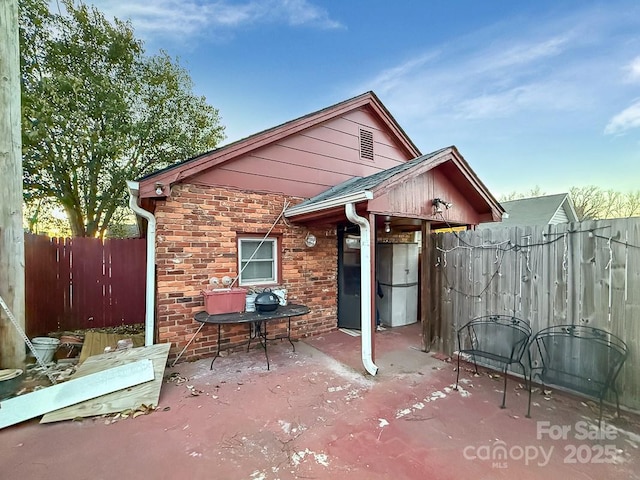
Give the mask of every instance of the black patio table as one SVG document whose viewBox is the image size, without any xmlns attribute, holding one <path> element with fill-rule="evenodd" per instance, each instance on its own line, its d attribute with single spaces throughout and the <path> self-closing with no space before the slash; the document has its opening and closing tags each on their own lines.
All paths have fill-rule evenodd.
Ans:
<svg viewBox="0 0 640 480">
<path fill-rule="evenodd" d="M 249 350 L 252 340 L 257 338 L 264 349 L 267 363 L 267 369 L 270 369 L 269 359 L 267 349 L 267 341 L 285 338 L 288 339 L 295 353 L 295 346 L 291 340 L 291 318 L 309 313 L 309 308 L 304 305 L 288 304 L 290 305 L 280 306 L 274 311 L 268 312 L 250 312 L 215 314 L 211 315 L 206 312 L 199 312 L 195 314 L 195 320 L 201 323 L 217 325 L 217 347 L 216 354 L 212 360 L 210 369 L 212 369 L 214 361 L 220 356 L 221 344 L 221 331 L 223 325 L 234 324 L 249 324 L 249 338 L 247 346 L 247 351 Z M 288 318 L 287 331 L 286 336 L 268 338 L 267 331 L 267 323 L 271 321 L 284 319 Z"/>
</svg>

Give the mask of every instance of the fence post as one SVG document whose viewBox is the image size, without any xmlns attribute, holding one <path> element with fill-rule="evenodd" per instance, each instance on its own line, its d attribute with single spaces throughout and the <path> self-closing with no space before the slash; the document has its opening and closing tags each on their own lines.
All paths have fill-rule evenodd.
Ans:
<svg viewBox="0 0 640 480">
<path fill-rule="evenodd" d="M 22 183 L 21 130 L 20 118 L 21 114 L 18 32 L 18 0 L 6 0 L 0 3 L 0 92 L 0 292 L 16 319 L 17 325 L 24 329 L 25 317 L 24 240 L 22 222 Z M 20 367 L 25 359 L 25 346 L 20 334 L 4 315 L 0 312 L 0 366 L 5 368 Z"/>
<path fill-rule="evenodd" d="M 432 251 L 431 232 L 431 227 L 430 222 L 422 221 L 421 235 L 422 243 L 421 247 L 422 255 L 421 282 L 421 310 L 420 314 L 422 325 L 423 350 L 428 353 L 431 348 L 434 324 L 436 324 L 435 319 L 431 318 L 432 306 L 431 264 Z"/>
</svg>

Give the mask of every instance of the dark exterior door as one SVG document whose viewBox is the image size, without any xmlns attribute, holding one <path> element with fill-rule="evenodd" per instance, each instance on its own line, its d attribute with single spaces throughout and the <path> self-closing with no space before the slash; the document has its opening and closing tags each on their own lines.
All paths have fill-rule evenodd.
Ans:
<svg viewBox="0 0 640 480">
<path fill-rule="evenodd" d="M 360 329 L 361 301 L 361 286 L 360 243 L 360 239 L 357 233 L 358 230 L 356 226 L 351 226 L 347 227 L 341 226 L 338 229 L 338 328 Z"/>
</svg>

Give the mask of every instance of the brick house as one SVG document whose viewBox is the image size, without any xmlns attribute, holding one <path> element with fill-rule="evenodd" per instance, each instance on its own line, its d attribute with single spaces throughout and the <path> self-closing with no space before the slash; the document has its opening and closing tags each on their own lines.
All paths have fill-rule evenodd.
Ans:
<svg viewBox="0 0 640 480">
<path fill-rule="evenodd" d="M 300 338 L 327 332 L 347 323 L 362 328 L 363 365 L 374 375 L 375 336 L 373 327 L 375 306 L 375 243 L 405 241 L 421 231 L 422 258 L 430 258 L 430 229 L 448 225 L 474 226 L 482 222 L 499 221 L 504 211 L 453 146 L 423 156 L 373 92 L 369 92 L 174 165 L 129 184 L 133 209 L 156 222 L 155 245 L 151 239 L 149 247 L 155 252 L 157 284 L 153 298 L 156 304 L 155 321 L 147 321 L 157 342 L 172 342 L 171 356 L 175 358 L 200 326 L 192 317 L 204 308 L 201 292 L 212 276 L 237 278 L 238 286 L 251 288 L 280 287 L 287 289 L 289 302 L 309 306 L 310 314 L 292 319 L 292 338 Z M 344 291 L 345 237 L 363 239 L 358 252 L 362 267 L 362 298 L 357 314 L 340 307 L 350 301 Z M 205 326 L 185 351 L 182 358 L 193 359 L 214 354 L 217 342 L 216 327 Z M 429 268 L 421 268 L 421 312 L 426 346 L 429 341 Z M 229 347 L 246 341 L 246 327 L 224 328 L 222 340 Z M 243 261 L 262 239 L 260 264 L 242 271 Z M 148 296 L 148 312 L 154 313 Z"/>
</svg>

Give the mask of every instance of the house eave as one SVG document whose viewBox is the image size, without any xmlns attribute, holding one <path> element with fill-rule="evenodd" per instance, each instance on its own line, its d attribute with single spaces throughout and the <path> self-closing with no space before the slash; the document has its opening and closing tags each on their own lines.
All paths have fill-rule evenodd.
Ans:
<svg viewBox="0 0 640 480">
<path fill-rule="evenodd" d="M 420 152 L 394 118 L 373 92 L 368 92 L 361 95 L 258 133 L 158 171 L 139 179 L 140 187 L 140 198 L 153 198 L 158 197 L 155 192 L 158 185 L 169 192 L 172 185 L 183 181 L 207 169 L 212 168 L 288 137 L 342 115 L 347 112 L 363 108 L 367 108 L 374 112 L 388 128 L 399 147 L 407 152 L 408 156 L 419 156 Z"/>
<path fill-rule="evenodd" d="M 367 189 L 362 191 L 356 192 L 341 196 L 332 198 L 308 205 L 298 205 L 290 208 L 285 211 L 284 216 L 287 218 L 294 219 L 301 216 L 323 211 L 346 205 L 350 203 L 356 203 L 373 199 L 373 193 Z"/>
</svg>

